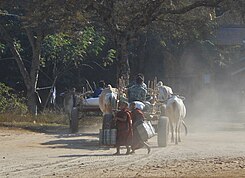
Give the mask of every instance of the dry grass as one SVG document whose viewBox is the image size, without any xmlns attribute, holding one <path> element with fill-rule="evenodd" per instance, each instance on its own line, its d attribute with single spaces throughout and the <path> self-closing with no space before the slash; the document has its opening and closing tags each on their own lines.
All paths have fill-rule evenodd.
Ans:
<svg viewBox="0 0 245 178">
<path fill-rule="evenodd" d="M 49 131 L 53 129 L 56 130 L 64 129 L 69 129 L 69 121 L 67 117 L 67 116 L 62 113 L 58 113 L 49 111 L 46 111 L 36 116 L 30 115 L 31 114 L 20 115 L 12 113 L 8 113 L 0 114 L 0 126 L 9 127 L 13 127 L 22 128 L 34 131 L 45 132 Z M 82 129 L 89 129 L 100 128 L 101 126 L 102 120 L 102 116 L 87 116 L 79 119 L 79 127 Z"/>
<path fill-rule="evenodd" d="M 0 123 L 7 123 L 13 125 L 66 125 L 68 124 L 68 120 L 67 119 L 63 114 L 59 114 L 52 112 L 45 112 L 36 116 L 30 115 L 31 114 L 20 115 L 12 113 L 8 113 L 0 114 Z"/>
<path fill-rule="evenodd" d="M 69 127 L 68 124 L 68 120 L 65 116 L 65 115 L 61 113 L 47 112 L 47 111 L 35 116 L 29 114 L 21 115 L 20 115 L 12 113 L 8 113 L 0 114 L 0 126 L 7 127 L 20 128 L 37 132 L 44 132 L 46 133 L 59 132 L 59 130 L 66 129 L 66 131 Z"/>
</svg>

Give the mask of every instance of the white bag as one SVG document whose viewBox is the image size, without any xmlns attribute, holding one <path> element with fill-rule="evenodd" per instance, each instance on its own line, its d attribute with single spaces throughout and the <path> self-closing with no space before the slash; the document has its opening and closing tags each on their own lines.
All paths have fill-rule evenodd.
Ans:
<svg viewBox="0 0 245 178">
<path fill-rule="evenodd" d="M 156 135 L 155 130 L 152 125 L 150 121 L 144 121 L 143 123 L 137 126 L 137 130 L 142 140 L 145 141 L 151 138 Z"/>
<path fill-rule="evenodd" d="M 146 105 L 142 102 L 138 101 L 134 101 L 135 105 L 136 108 L 141 110 L 142 112 L 144 110 L 145 106 Z"/>
</svg>

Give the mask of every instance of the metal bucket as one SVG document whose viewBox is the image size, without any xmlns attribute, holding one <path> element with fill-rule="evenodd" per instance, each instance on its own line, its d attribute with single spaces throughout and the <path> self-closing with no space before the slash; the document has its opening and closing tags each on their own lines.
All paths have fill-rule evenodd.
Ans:
<svg viewBox="0 0 245 178">
<path fill-rule="evenodd" d="M 155 135 L 155 131 L 152 125 L 151 125 L 150 121 L 144 121 L 143 123 L 137 126 L 137 130 L 142 140 L 145 141 L 151 138 Z"/>
<path fill-rule="evenodd" d="M 116 143 L 117 130 L 115 129 L 111 129 L 110 131 L 111 133 L 110 134 L 111 140 L 110 138 L 110 143 L 111 145 L 115 145 Z"/>
<path fill-rule="evenodd" d="M 115 129 L 100 129 L 99 134 L 99 141 L 100 145 L 115 145 L 116 143 L 117 130 Z"/>
<path fill-rule="evenodd" d="M 102 145 L 103 145 L 103 130 L 101 128 L 99 131 L 99 144 Z"/>
<path fill-rule="evenodd" d="M 105 129 L 104 132 L 104 142 L 106 145 L 110 145 L 111 139 L 110 133 L 110 129 Z"/>
</svg>

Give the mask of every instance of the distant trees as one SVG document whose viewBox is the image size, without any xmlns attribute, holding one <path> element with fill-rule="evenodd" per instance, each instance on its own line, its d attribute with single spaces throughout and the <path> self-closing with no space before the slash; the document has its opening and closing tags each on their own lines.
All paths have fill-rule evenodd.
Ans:
<svg viewBox="0 0 245 178">
<path fill-rule="evenodd" d="M 129 50 L 128 48 L 132 41 L 136 40 L 139 33 L 151 27 L 164 31 L 164 41 L 170 40 L 171 37 L 177 39 L 174 45 L 178 51 L 179 44 L 189 40 L 190 37 L 197 38 L 201 37 L 206 32 L 203 27 L 210 17 L 210 13 L 214 13 L 212 9 L 225 0 L 142 0 L 135 1 L 131 0 L 80 0 L 76 1 L 54 0 L 36 0 L 26 1 L 10 0 L 8 1 L 0 1 L 0 41 L 4 42 L 4 46 L 0 45 L 0 50 L 7 46 L 10 50 L 18 66 L 27 90 L 27 103 L 29 111 L 35 113 L 36 106 L 35 101 L 35 96 L 40 68 L 43 64 L 44 60 L 52 62 L 54 66 L 65 61 L 69 60 L 76 64 L 78 64 L 83 54 L 83 50 L 88 50 L 91 42 L 95 44 L 92 49 L 98 52 L 103 42 L 103 38 L 99 38 L 93 42 L 93 37 L 88 39 L 84 38 L 84 34 L 80 35 L 72 33 L 80 31 L 86 26 L 94 25 L 102 29 L 106 32 L 113 42 L 116 50 L 117 76 L 123 78 L 128 82 L 130 75 L 129 56 Z M 111 50 L 107 58 L 113 58 L 115 50 Z M 199 14 L 191 12 L 196 8 L 200 9 Z M 42 58 L 42 49 L 45 56 Z M 202 7 L 206 8 L 205 12 Z M 192 22 L 196 22 L 195 26 Z M 101 43 L 96 45 L 97 42 Z"/>
<path fill-rule="evenodd" d="M 85 19 L 82 13 L 79 9 L 80 5 L 73 1 L 53 0 L 40 0 L 26 1 L 11 0 L 7 1 L 0 1 L 0 38 L 1 40 L 11 52 L 17 64 L 25 84 L 27 92 L 27 102 L 28 110 L 32 113 L 36 113 L 36 98 L 35 94 L 39 76 L 40 67 L 42 63 L 41 53 L 43 41 L 50 35 L 62 32 L 66 32 L 79 31 L 84 27 Z M 85 51 L 75 51 L 80 49 L 74 49 L 74 51 L 68 51 L 71 52 L 83 53 Z M 86 43 L 90 43 L 92 39 L 87 39 Z M 84 45 L 80 47 L 85 49 L 86 44 L 82 44 Z M 58 43 L 62 43 L 61 39 Z"/>
<path fill-rule="evenodd" d="M 220 19 L 222 20 L 222 21 L 227 23 L 238 24 L 245 23 L 245 1 L 241 0 L 226 0 L 221 3 L 215 8 L 215 12 L 218 17 L 224 17 Z"/>
<path fill-rule="evenodd" d="M 219 13 L 220 17 L 219 15 L 216 21 L 218 25 L 222 28 L 230 27 L 239 28 L 244 28 L 245 22 L 245 1 L 243 0 L 227 0 L 219 4 L 215 10 L 216 13 Z M 226 64 L 230 64 L 234 62 L 238 59 L 245 56 L 245 43 L 242 43 L 243 38 L 242 40 L 241 38 L 241 44 L 231 45 L 221 46 L 223 47 L 219 49 L 222 54 L 223 60 Z M 226 36 L 227 39 L 233 37 L 227 36 Z M 235 31 L 234 29 L 234 33 L 236 33 Z"/>
<path fill-rule="evenodd" d="M 138 33 L 148 26 L 155 22 L 160 20 L 164 23 L 169 20 L 175 23 L 175 17 L 179 15 L 184 14 L 196 8 L 201 7 L 205 7 L 212 8 L 216 6 L 224 0 L 200 0 L 196 1 L 188 0 L 168 0 L 170 1 L 162 0 L 157 1 L 153 0 L 146 0 L 132 1 L 134 0 L 120 1 L 109 0 L 105 1 L 97 0 L 93 0 L 85 7 L 86 11 L 92 13 L 93 20 L 97 19 L 97 22 L 103 24 L 104 28 L 109 31 L 114 42 L 117 51 L 117 55 L 118 77 L 123 77 L 127 81 L 129 80 L 130 70 L 128 55 L 128 46 L 131 41 L 134 40 Z M 195 13 L 191 18 L 199 17 Z"/>
</svg>

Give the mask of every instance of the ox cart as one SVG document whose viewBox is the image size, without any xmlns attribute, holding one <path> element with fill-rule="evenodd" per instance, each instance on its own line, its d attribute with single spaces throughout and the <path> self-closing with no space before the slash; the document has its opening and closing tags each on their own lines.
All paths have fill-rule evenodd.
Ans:
<svg viewBox="0 0 245 178">
<path fill-rule="evenodd" d="M 167 117 L 165 116 L 164 111 L 164 107 L 163 103 L 155 103 L 150 105 L 152 106 L 145 111 L 144 112 L 146 120 L 151 122 L 152 126 L 154 127 L 157 134 L 157 136 L 158 146 L 163 147 L 167 147 L 169 128 L 169 121 Z M 79 119 L 84 116 L 85 113 L 94 112 L 98 112 L 102 114 L 100 110 L 99 103 L 99 98 L 90 99 L 82 98 L 77 104 L 73 106 L 71 111 L 70 118 L 70 128 L 72 133 L 74 133 L 78 131 L 78 127 Z M 150 86 L 148 87 L 151 94 L 154 95 L 154 82 L 151 83 L 147 85 Z M 103 123 L 105 119 L 109 119 L 104 116 L 103 119 Z M 115 111 L 118 108 L 114 108 Z"/>
<path fill-rule="evenodd" d="M 169 121 L 167 117 L 163 114 L 159 112 L 155 112 L 147 111 L 144 113 L 147 121 L 150 121 L 153 127 L 154 127 L 157 134 L 157 138 L 158 146 L 161 147 L 165 147 L 167 146 L 169 130 Z M 74 107 L 73 108 L 71 112 L 70 127 L 72 133 L 76 133 L 78 131 L 79 119 L 83 116 L 85 112 L 101 112 L 99 106 L 88 106 L 83 105 Z M 106 117 L 103 117 L 103 121 L 105 118 Z"/>
<path fill-rule="evenodd" d="M 99 116 L 97 115 L 102 116 L 102 113 L 99 107 L 99 101 L 98 103 L 99 98 L 82 98 L 82 100 L 79 96 L 79 101 L 72 107 L 69 120 L 70 122 L 70 129 L 72 133 L 74 133 L 78 132 L 79 120 L 80 119 L 86 116 Z"/>
</svg>

